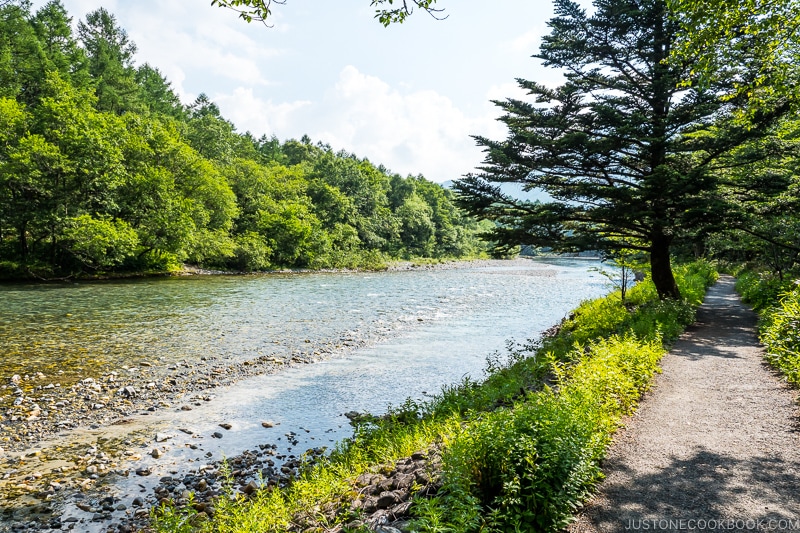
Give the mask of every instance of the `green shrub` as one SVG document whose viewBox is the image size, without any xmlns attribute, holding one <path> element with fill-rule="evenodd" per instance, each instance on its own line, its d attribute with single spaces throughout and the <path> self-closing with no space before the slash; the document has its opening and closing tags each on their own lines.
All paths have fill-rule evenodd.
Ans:
<svg viewBox="0 0 800 533">
<path fill-rule="evenodd" d="M 761 341 L 766 349 L 765 358 L 785 375 L 788 381 L 796 386 L 800 385 L 800 288 L 796 287 L 792 290 L 783 294 L 777 304 L 764 310 L 759 328 Z"/>
<path fill-rule="evenodd" d="M 745 302 L 751 304 L 760 315 L 759 328 L 759 337 L 766 350 L 765 359 L 774 367 L 783 373 L 788 381 L 796 386 L 800 386 L 800 287 L 789 277 L 782 279 L 771 273 L 744 271 L 737 278 L 736 288 Z"/>
<path fill-rule="evenodd" d="M 445 516 L 453 530 L 507 531 L 515 526 L 524 531 L 555 531 L 567 525 L 575 509 L 602 475 L 599 465 L 611 435 L 622 415 L 631 412 L 638 398 L 649 382 L 663 351 L 659 338 L 644 343 L 631 336 L 622 338 L 613 336 L 583 348 L 578 345 L 574 350 L 574 364 L 553 363 L 557 378 L 554 387 L 526 397 L 510 408 L 495 410 L 469 423 L 451 442 L 444 456 L 446 482 L 437 517 Z M 427 531 L 424 513 L 416 523 L 420 530 Z M 430 513 L 430 507 L 423 507 L 418 511 Z M 466 530 L 458 526 L 472 524 Z"/>
<path fill-rule="evenodd" d="M 791 279 L 781 279 L 776 275 L 772 273 L 749 271 L 745 271 L 737 278 L 736 287 L 737 292 L 741 295 L 744 302 L 752 305 L 755 311 L 760 312 L 776 304 L 780 298 L 780 295 L 785 293 L 791 289 L 793 284 Z"/>
</svg>

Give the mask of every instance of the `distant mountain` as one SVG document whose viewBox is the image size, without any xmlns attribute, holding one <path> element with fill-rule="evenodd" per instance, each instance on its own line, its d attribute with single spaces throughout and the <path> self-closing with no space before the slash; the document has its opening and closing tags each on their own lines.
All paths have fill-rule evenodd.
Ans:
<svg viewBox="0 0 800 533">
<path fill-rule="evenodd" d="M 548 202 L 551 201 L 551 197 L 545 192 L 540 190 L 524 191 L 521 184 L 512 183 L 501 184 L 501 190 L 506 194 L 521 199 L 532 201 Z M 440 183 L 443 188 L 452 189 L 454 182 L 453 180 L 448 180 Z"/>
</svg>

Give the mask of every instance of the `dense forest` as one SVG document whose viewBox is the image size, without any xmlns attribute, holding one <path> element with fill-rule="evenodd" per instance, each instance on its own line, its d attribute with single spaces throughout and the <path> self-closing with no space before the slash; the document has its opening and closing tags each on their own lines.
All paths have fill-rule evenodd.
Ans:
<svg viewBox="0 0 800 533">
<path fill-rule="evenodd" d="M 205 267 L 245 271 L 284 268 L 341 268 L 378 267 L 388 259 L 416 257 L 461 257 L 481 253 L 480 226 L 455 206 L 452 192 L 420 176 L 403 177 L 369 161 L 304 138 L 285 141 L 238 132 L 206 95 L 185 106 L 156 67 L 134 63 L 136 47 L 112 14 L 102 8 L 87 15 L 73 32 L 72 19 L 59 0 L 51 1 L 35 12 L 25 0 L 0 2 L 0 276 L 49 278 L 114 271 L 168 271 L 187 263 Z"/>
</svg>

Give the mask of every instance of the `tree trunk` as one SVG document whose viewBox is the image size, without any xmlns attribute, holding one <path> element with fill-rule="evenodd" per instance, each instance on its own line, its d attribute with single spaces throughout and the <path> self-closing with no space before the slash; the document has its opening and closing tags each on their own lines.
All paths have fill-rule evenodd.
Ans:
<svg viewBox="0 0 800 533">
<path fill-rule="evenodd" d="M 651 273 L 652 279 L 660 299 L 681 299 L 680 291 L 675 281 L 671 267 L 670 256 L 670 239 L 662 234 L 652 239 L 650 258 Z"/>
<path fill-rule="evenodd" d="M 21 259 L 23 264 L 27 263 L 28 253 L 27 228 L 27 221 L 23 221 L 18 228 L 18 234 L 20 250 Z"/>
</svg>

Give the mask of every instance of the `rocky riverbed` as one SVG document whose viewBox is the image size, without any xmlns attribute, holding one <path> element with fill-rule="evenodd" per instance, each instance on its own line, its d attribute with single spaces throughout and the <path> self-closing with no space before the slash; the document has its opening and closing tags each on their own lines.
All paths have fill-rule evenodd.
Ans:
<svg viewBox="0 0 800 533">
<path fill-rule="evenodd" d="M 587 279 L 584 265 L 570 267 L 581 276 L 554 280 L 555 268 L 523 261 L 433 265 L 397 265 L 395 269 L 440 270 L 448 276 L 437 285 L 426 285 L 432 278 L 411 273 L 389 274 L 385 286 L 360 277 L 342 276 L 344 287 L 317 288 L 338 282 L 337 274 L 305 279 L 303 287 L 319 291 L 312 297 L 324 304 L 347 320 L 365 316 L 356 329 L 327 327 L 324 335 L 315 330 L 314 317 L 300 313 L 292 332 L 308 331 L 308 337 L 284 336 L 273 343 L 273 329 L 262 335 L 259 322 L 244 322 L 251 316 L 232 307 L 221 309 L 235 325 L 223 324 L 207 340 L 244 331 L 246 341 L 241 350 L 217 350 L 218 345 L 181 347 L 182 337 L 153 349 L 150 356 L 141 357 L 143 342 L 135 337 L 136 357 L 110 358 L 100 366 L 88 359 L 82 368 L 55 365 L 19 364 L 0 381 L 0 531 L 134 531 L 146 525 L 151 508 L 164 501 L 185 504 L 190 493 L 198 513 L 213 514 L 213 497 L 229 489 L 248 497 L 259 485 L 274 486 L 289 482 L 299 465 L 312 460 L 350 432 L 345 412 L 351 409 L 369 410 L 388 401 L 400 403 L 414 390 L 417 396 L 463 376 L 467 351 L 475 351 L 469 372 L 479 371 L 491 349 L 475 348 L 496 331 L 476 332 L 480 324 L 494 324 L 500 314 L 508 325 L 508 309 L 537 301 L 556 301 L 547 291 L 562 291 L 577 301 Z M 341 502 L 341 508 L 351 509 L 355 519 L 386 525 L 403 518 L 409 494 L 402 493 L 405 475 L 422 469 L 421 459 L 408 458 L 406 463 L 385 466 L 372 474 L 384 478 L 353 480 L 355 492 L 363 495 L 362 502 Z M 222 302 L 281 316 L 286 312 L 272 304 L 263 308 L 250 305 L 271 291 L 294 285 L 291 280 L 278 279 L 272 284 L 243 277 L 208 292 Z M 530 315 L 520 312 L 514 334 L 504 332 L 497 349 L 508 336 L 529 334 L 558 320 L 578 301 L 565 303 L 540 325 L 532 324 Z M 316 424 L 295 415 L 304 409 L 314 411 L 313 401 L 336 413 Z M 386 296 L 413 288 L 419 292 L 395 301 L 400 311 L 387 311 Z M 218 302 L 191 311 L 204 320 L 220 310 Z M 298 395 L 293 404 L 283 398 L 302 386 L 314 394 L 312 401 Z M 147 290 L 148 304 L 157 307 L 156 288 L 134 285 L 132 289 Z M 347 361 L 326 377 L 315 370 L 337 361 Z M 455 271 L 462 267 L 487 269 L 467 279 Z M 451 314 L 455 305 L 470 320 L 456 325 Z M 372 346 L 387 344 L 374 360 L 364 355 Z M 130 338 L 115 329 L 112 350 Z M 71 321 L 83 320 L 93 304 L 90 300 Z M 391 344 L 406 332 L 417 344 Z M 267 384 L 262 378 L 288 376 L 287 381 Z M 49 350 L 58 349 L 58 338 L 45 338 Z M 52 316 L 63 316 L 68 306 L 46 311 Z M 313 528 L 307 518 L 297 517 L 298 527 Z M 172 286 L 167 301 L 183 298 Z M 222 464 L 230 465 L 230 483 L 222 474 Z M 358 405 L 361 393 L 371 394 L 365 405 Z M 344 293 L 342 303 L 323 300 Z M 435 453 L 425 450 L 426 460 L 435 464 Z M 389 357 L 396 359 L 391 370 L 383 370 Z M 128 287 L 112 286 L 114 298 Z M 427 489 L 433 494 L 437 486 L 433 475 Z M 184 336 L 203 329 L 191 327 L 181 331 Z M 381 301 L 381 307 L 366 308 L 371 301 Z M 172 344 L 188 356 L 176 357 Z M 425 348 L 431 350 L 430 360 L 420 355 Z M 357 304 L 352 296 L 355 289 L 361 291 Z M 192 289 L 206 285 L 189 280 Z M 453 352 L 452 359 L 441 359 L 445 352 Z"/>
<path fill-rule="evenodd" d="M 147 361 L 93 378 L 84 378 L 67 387 L 46 374 L 14 375 L 1 389 L 3 408 L 0 418 L 0 499 L 3 509 L 0 530 L 27 530 L 74 529 L 88 531 L 86 524 L 91 523 L 96 531 L 132 531 L 146 523 L 150 508 L 164 500 L 165 489 L 171 496 L 178 485 L 170 475 L 162 476 L 158 483 L 122 483 L 147 488 L 142 496 L 106 495 L 105 486 L 120 484 L 120 478 L 146 478 L 153 471 L 141 461 L 156 461 L 176 446 L 174 436 L 143 431 L 131 433 L 129 427 L 142 417 L 169 417 L 171 412 L 187 412 L 214 402 L 216 389 L 252 376 L 269 374 L 318 361 L 373 342 L 353 334 L 330 344 L 280 356 L 276 354 L 229 365 L 215 357 L 204 357 L 199 361 L 164 366 L 158 361 Z M 280 453 L 276 444 L 268 441 L 266 434 L 264 444 L 231 459 L 234 480 L 247 486 L 255 482 L 256 473 L 275 483 L 284 483 L 299 464 L 299 457 L 288 452 Z M 202 493 L 209 499 L 220 491 L 217 475 L 220 463 L 217 459 L 182 477 L 200 474 L 210 488 Z M 203 438 L 221 439 L 232 427 L 221 421 L 218 431 L 202 436 L 187 428 L 180 435 L 195 441 L 180 444 L 185 448 L 197 450 Z M 291 432 L 281 437 L 288 446 L 296 440 Z M 103 430 L 103 437 L 93 437 L 93 430 Z M 181 490 L 197 491 L 194 484 L 187 488 L 185 483 Z M 272 428 L 274 423 L 263 421 L 261 427 Z M 322 448 L 315 447 L 312 456 L 321 453 Z M 247 468 L 236 468 L 240 462 Z"/>
</svg>

